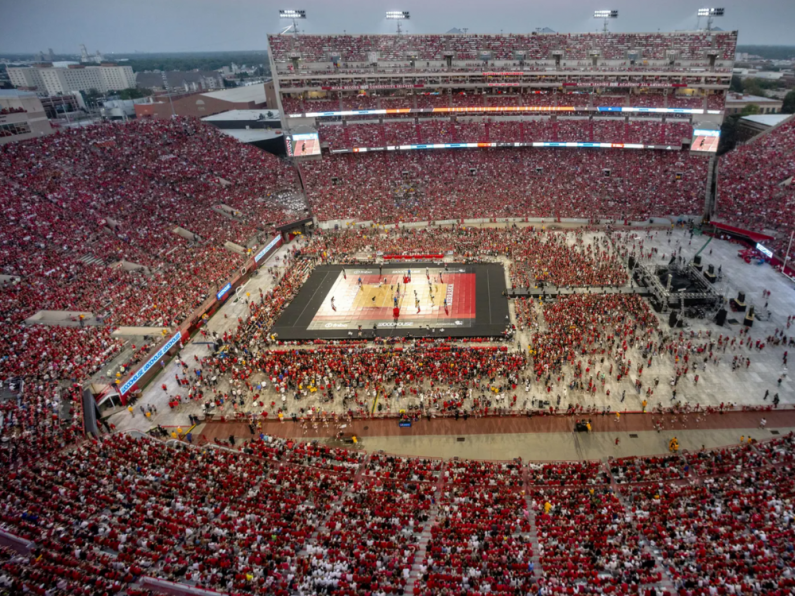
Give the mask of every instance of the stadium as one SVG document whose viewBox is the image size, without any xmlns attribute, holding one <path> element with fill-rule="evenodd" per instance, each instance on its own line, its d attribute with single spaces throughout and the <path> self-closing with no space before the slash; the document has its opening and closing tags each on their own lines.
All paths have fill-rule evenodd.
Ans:
<svg viewBox="0 0 795 596">
<path fill-rule="evenodd" d="M 721 157 L 716 157 L 738 32 L 612 33 L 456 34 L 269 34 L 268 49 L 287 156 L 278 156 L 239 142 L 200 120 L 178 117 L 101 123 L 0 146 L 2 291 L 0 549 L 0 594 L 459 595 L 511 594 L 780 595 L 795 593 L 793 442 L 795 391 L 786 366 L 795 309 L 791 255 L 795 122 L 792 117 Z"/>
</svg>

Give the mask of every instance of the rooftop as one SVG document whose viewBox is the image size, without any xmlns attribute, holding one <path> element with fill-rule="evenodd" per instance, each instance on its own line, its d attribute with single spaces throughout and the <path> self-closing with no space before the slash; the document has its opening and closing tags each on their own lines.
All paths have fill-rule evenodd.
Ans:
<svg viewBox="0 0 795 596">
<path fill-rule="evenodd" d="M 266 103 L 264 84 L 254 85 L 221 90 L 204 93 L 205 96 L 225 101 L 236 103 L 252 102 L 259 103 Z"/>
<path fill-rule="evenodd" d="M 8 99 L 15 98 L 32 97 L 36 97 L 37 94 L 33 92 L 23 91 L 15 89 L 0 89 L 0 98 L 4 98 Z"/>
<path fill-rule="evenodd" d="M 226 121 L 254 121 L 262 119 L 267 120 L 280 120 L 280 114 L 279 110 L 261 109 L 255 110 L 231 110 L 203 118 L 203 121 L 209 122 Z M 270 118 L 267 113 L 271 114 Z"/>
<path fill-rule="evenodd" d="M 245 143 L 252 143 L 266 140 L 270 140 L 278 137 L 283 136 L 283 131 L 279 129 L 218 129 L 223 133 L 234 138 L 240 142 Z"/>
<path fill-rule="evenodd" d="M 746 116 L 741 118 L 742 121 L 747 121 L 771 127 L 776 125 L 787 119 L 792 115 L 788 114 L 767 114 L 765 115 L 756 115 Z"/>
<path fill-rule="evenodd" d="M 764 97 L 752 95 L 744 95 L 728 94 L 726 100 L 726 104 L 735 103 L 745 103 L 752 102 L 750 103 L 763 102 L 780 102 L 780 100 Z"/>
</svg>

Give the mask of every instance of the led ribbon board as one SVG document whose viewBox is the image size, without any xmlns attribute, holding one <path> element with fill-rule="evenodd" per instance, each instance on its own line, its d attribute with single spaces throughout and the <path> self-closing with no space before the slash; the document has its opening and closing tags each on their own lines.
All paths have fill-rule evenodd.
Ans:
<svg viewBox="0 0 795 596">
<path fill-rule="evenodd" d="M 593 111 L 615 113 L 682 114 L 696 115 L 711 114 L 720 114 L 721 110 L 707 110 L 691 108 L 628 107 L 611 106 L 597 107 L 555 106 L 516 106 L 494 107 L 475 106 L 471 107 L 447 107 L 353 110 L 314 112 L 289 114 L 287 118 L 313 118 L 380 115 L 422 114 L 463 113 L 516 113 L 539 112 L 589 112 Z"/>
<path fill-rule="evenodd" d="M 179 331 L 170 339 L 126 382 L 121 386 L 120 391 L 121 395 L 125 395 L 156 363 L 158 363 L 169 350 L 181 340 L 181 331 Z"/>
<path fill-rule="evenodd" d="M 281 236 L 275 236 L 255 257 L 255 262 L 258 263 L 271 249 L 277 245 L 281 238 Z"/>
<path fill-rule="evenodd" d="M 757 242 L 756 247 L 756 248 L 760 253 L 764 255 L 768 258 L 772 258 L 773 256 L 773 252 L 769 249 Z"/>
<path fill-rule="evenodd" d="M 681 150 L 681 146 L 671 145 L 650 145 L 626 143 L 561 142 L 533 142 L 529 143 L 517 142 L 494 142 L 492 143 L 451 143 L 429 144 L 417 144 L 366 148 L 360 147 L 345 149 L 330 150 L 331 154 L 376 152 L 381 151 L 400 151 L 446 149 L 500 148 L 532 147 L 539 148 L 595 148 L 628 149 Z"/>
<path fill-rule="evenodd" d="M 228 282 L 217 294 L 217 299 L 220 300 L 230 291 L 232 286 L 231 282 Z"/>
</svg>

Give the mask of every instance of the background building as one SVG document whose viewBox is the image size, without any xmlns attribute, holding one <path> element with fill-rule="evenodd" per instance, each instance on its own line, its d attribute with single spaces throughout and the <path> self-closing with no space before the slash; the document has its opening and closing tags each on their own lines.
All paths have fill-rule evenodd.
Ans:
<svg viewBox="0 0 795 596">
<path fill-rule="evenodd" d="M 149 71 L 136 73 L 136 87 L 156 90 L 203 91 L 224 88 L 223 77 L 218 71 L 200 71 Z"/>
<path fill-rule="evenodd" d="M 51 134 L 53 130 L 41 102 L 34 93 L 15 90 L 0 90 L 0 145 L 16 141 L 21 141 L 45 135 Z"/>
<path fill-rule="evenodd" d="M 48 118 L 53 119 L 59 118 L 65 114 L 76 112 L 81 109 L 86 107 L 85 103 L 81 94 L 75 93 L 76 94 L 54 95 L 39 98 L 46 113 Z"/>
<path fill-rule="evenodd" d="M 732 115 L 741 113 L 746 106 L 753 104 L 759 106 L 761 114 L 774 114 L 780 112 L 783 104 L 781 100 L 751 95 L 741 95 L 729 93 L 725 101 L 727 115 Z"/>
<path fill-rule="evenodd" d="M 16 87 L 33 90 L 50 95 L 66 94 L 78 91 L 86 91 L 94 89 L 102 93 L 135 87 L 135 76 L 131 66 L 120 66 L 113 64 L 105 64 L 96 66 L 76 65 L 70 65 L 64 68 L 47 63 L 30 67 L 8 67 L 8 74 L 12 84 Z"/>
<path fill-rule="evenodd" d="M 112 120 L 122 120 L 131 119 L 136 117 L 135 106 L 139 104 L 147 103 L 148 98 L 141 98 L 137 99 L 125 100 L 118 99 L 103 101 L 100 112 L 103 117 Z"/>
</svg>

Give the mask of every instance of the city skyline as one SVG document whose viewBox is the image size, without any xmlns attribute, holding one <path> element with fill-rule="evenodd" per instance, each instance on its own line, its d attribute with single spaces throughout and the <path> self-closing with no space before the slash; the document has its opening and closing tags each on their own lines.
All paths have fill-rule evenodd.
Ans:
<svg viewBox="0 0 795 596">
<path fill-rule="evenodd" d="M 299 22 L 300 31 L 308 33 L 395 33 L 395 22 L 384 19 L 385 10 L 411 10 L 412 20 L 403 23 L 406 33 L 443 33 L 452 28 L 467 29 L 472 33 L 527 33 L 544 26 L 563 33 L 597 32 L 603 21 L 593 18 L 593 11 L 607 8 L 619 10 L 619 18 L 609 21 L 610 30 L 617 32 L 662 32 L 696 29 L 696 10 L 706 5 L 682 0 L 644 6 L 628 0 L 562 0 L 548 5 L 529 8 L 515 0 L 499 0 L 488 5 L 472 0 L 458 0 L 452 12 L 449 3 L 436 1 L 366 2 L 362 0 L 342 0 L 333 4 L 318 0 L 279 4 L 249 0 L 118 0 L 112 3 L 95 0 L 74 0 L 68 4 L 53 3 L 47 0 L 28 0 L 23 3 L 1 0 L 5 17 L 0 24 L 0 53 L 36 53 L 52 47 L 56 54 L 78 54 L 80 44 L 85 44 L 91 52 L 99 50 L 104 54 L 142 52 L 244 51 L 265 49 L 265 35 L 279 31 L 291 23 L 278 18 L 279 8 L 298 8 L 307 10 L 308 19 Z M 732 0 L 718 5 L 726 9 L 726 16 L 715 19 L 714 26 L 740 32 L 739 44 L 794 45 L 795 2 L 780 0 L 763 0 L 753 3 Z"/>
</svg>

